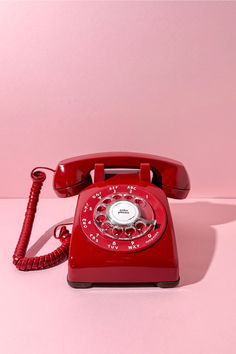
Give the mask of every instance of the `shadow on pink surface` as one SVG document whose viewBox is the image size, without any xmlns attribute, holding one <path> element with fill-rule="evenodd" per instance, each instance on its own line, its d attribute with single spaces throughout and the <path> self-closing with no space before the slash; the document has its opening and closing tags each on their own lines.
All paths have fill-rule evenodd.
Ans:
<svg viewBox="0 0 236 354">
<path fill-rule="evenodd" d="M 171 204 L 171 212 L 172 212 L 177 244 L 180 270 L 180 282 L 179 286 L 184 286 L 198 282 L 202 280 L 206 274 L 210 266 L 213 259 L 216 246 L 217 238 L 216 231 L 213 226 L 227 223 L 236 220 L 236 205 L 215 203 L 203 201 L 196 201 L 198 202 L 175 204 L 176 203 Z"/>
<path fill-rule="evenodd" d="M 227 223 L 236 220 L 236 205 L 214 203 L 203 201 L 196 201 L 198 202 L 186 203 L 172 203 L 171 208 L 176 236 L 179 259 L 180 271 L 180 282 L 179 286 L 184 286 L 198 282 L 203 279 L 207 272 L 213 259 L 216 245 L 217 237 L 216 232 L 213 226 Z M 31 257 L 35 256 L 48 241 L 52 237 L 55 226 L 59 223 L 66 223 L 73 222 L 73 218 L 67 218 L 50 227 L 28 250 L 26 256 Z"/>
<path fill-rule="evenodd" d="M 73 217 L 59 221 L 58 223 L 57 223 L 53 225 L 42 235 L 39 238 L 27 251 L 26 253 L 26 257 L 33 257 L 37 255 L 37 254 L 41 249 L 48 241 L 51 237 L 53 237 L 55 227 L 60 224 L 65 224 L 73 222 Z M 71 225 L 68 225 L 67 228 L 68 229 L 71 231 Z"/>
</svg>

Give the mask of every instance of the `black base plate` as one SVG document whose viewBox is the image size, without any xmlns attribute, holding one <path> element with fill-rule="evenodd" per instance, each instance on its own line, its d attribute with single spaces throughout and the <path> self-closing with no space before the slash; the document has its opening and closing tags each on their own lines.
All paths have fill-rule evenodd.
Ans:
<svg viewBox="0 0 236 354">
<path fill-rule="evenodd" d="M 143 287 L 154 286 L 162 288 L 171 288 L 176 287 L 179 283 L 179 279 L 175 281 L 163 281 L 159 282 L 141 283 L 100 283 L 80 282 L 70 282 L 67 277 L 67 281 L 70 286 L 74 288 L 84 289 L 86 288 L 90 288 L 94 286 L 97 287 Z"/>
</svg>

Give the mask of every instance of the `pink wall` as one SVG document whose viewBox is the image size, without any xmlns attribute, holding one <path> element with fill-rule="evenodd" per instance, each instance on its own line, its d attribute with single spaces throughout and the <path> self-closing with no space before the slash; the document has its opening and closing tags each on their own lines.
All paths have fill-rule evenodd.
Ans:
<svg viewBox="0 0 236 354">
<path fill-rule="evenodd" d="M 32 167 L 39 165 L 55 167 L 59 160 L 71 156 L 93 152 L 123 150 L 145 152 L 167 156 L 183 161 L 190 173 L 192 184 L 192 196 L 236 197 L 235 131 L 236 127 L 236 2 L 180 2 L 176 3 L 148 2 L 87 2 L 57 2 L 11 3 L 0 3 L 0 113 L 1 125 L 0 150 L 1 158 L 0 197 L 26 197 L 30 183 L 28 176 Z M 49 184 L 43 193 L 45 197 L 54 195 Z"/>
</svg>

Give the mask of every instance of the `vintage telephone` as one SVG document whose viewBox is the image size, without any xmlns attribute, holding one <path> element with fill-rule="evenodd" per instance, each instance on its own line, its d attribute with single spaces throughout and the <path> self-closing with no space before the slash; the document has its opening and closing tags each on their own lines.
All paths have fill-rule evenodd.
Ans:
<svg viewBox="0 0 236 354">
<path fill-rule="evenodd" d="M 42 185 L 46 177 L 45 173 L 35 168 L 31 174 L 33 181 L 21 234 L 13 256 L 13 262 L 19 270 L 34 270 L 48 268 L 60 263 L 68 257 L 68 283 L 74 288 L 86 288 L 98 283 L 151 283 L 161 287 L 175 287 L 179 281 L 179 274 L 177 253 L 173 226 L 167 197 L 181 199 L 186 197 L 190 189 L 190 182 L 184 166 L 179 162 L 165 158 L 147 154 L 121 152 L 101 153 L 86 155 L 64 160 L 59 163 L 56 170 L 45 168 L 54 172 L 54 187 L 56 194 L 60 197 L 67 197 L 79 194 L 74 218 L 72 234 L 62 225 L 58 236 L 54 231 L 54 236 L 60 239 L 61 245 L 54 251 L 47 255 L 36 257 L 25 257 L 36 211 L 36 207 Z M 92 182 L 91 173 L 94 169 L 94 181 Z"/>
</svg>

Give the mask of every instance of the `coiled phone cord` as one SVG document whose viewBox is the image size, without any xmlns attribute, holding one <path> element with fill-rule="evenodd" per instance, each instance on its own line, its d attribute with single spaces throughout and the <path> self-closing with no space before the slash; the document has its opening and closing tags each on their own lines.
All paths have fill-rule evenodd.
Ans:
<svg viewBox="0 0 236 354">
<path fill-rule="evenodd" d="M 52 252 L 48 254 L 40 256 L 32 257 L 25 257 L 25 255 L 28 245 L 36 212 L 36 208 L 38 203 L 39 197 L 40 192 L 43 184 L 46 178 L 46 174 L 41 171 L 35 171 L 39 168 L 50 170 L 54 172 L 54 170 L 46 167 L 38 167 L 33 169 L 31 173 L 31 177 L 33 181 L 31 188 L 24 221 L 21 232 L 13 257 L 13 264 L 16 265 L 17 269 L 24 271 L 45 269 L 56 265 L 67 259 L 69 251 L 70 240 L 71 234 L 65 226 L 65 224 L 56 225 L 58 226 L 54 229 L 54 234 L 55 238 L 59 238 L 62 244 L 56 249 Z M 59 226 L 62 226 L 58 236 L 56 235 L 56 231 Z"/>
</svg>

